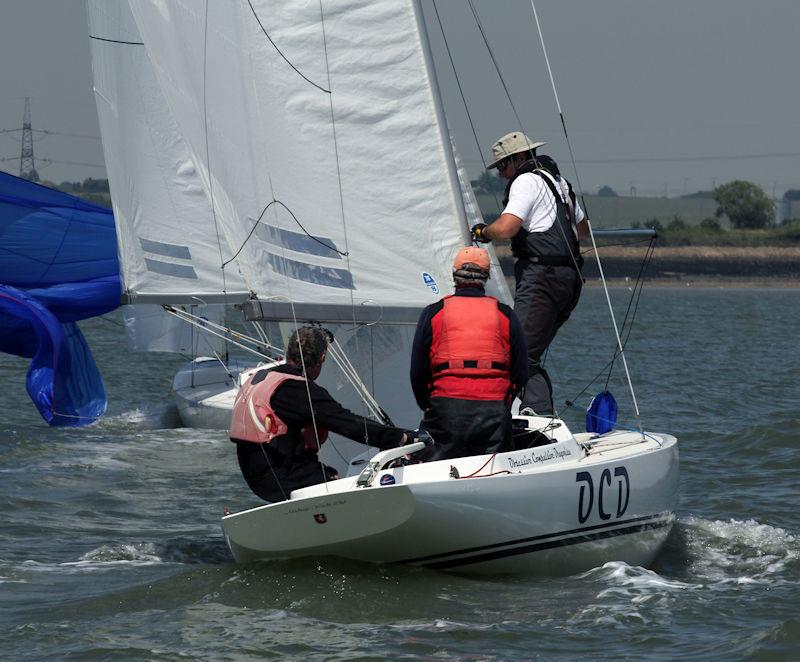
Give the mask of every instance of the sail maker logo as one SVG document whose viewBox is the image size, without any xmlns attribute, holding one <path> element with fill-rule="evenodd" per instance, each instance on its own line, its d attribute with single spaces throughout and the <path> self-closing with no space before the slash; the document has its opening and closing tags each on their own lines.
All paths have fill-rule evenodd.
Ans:
<svg viewBox="0 0 800 662">
<path fill-rule="evenodd" d="M 439 295 L 439 289 L 435 279 L 432 275 L 426 272 L 422 272 L 421 276 L 424 284 L 435 294 Z"/>
<path fill-rule="evenodd" d="M 191 279 L 197 279 L 198 277 L 191 263 L 191 253 L 188 246 L 161 242 L 138 237 L 143 251 L 151 257 L 145 255 L 144 260 L 147 270 L 151 272 L 178 278 Z M 175 260 L 188 261 L 187 265 Z"/>
<path fill-rule="evenodd" d="M 328 287 L 355 290 L 352 274 L 348 269 L 313 263 L 310 258 L 318 257 L 341 260 L 343 256 L 331 238 L 308 235 L 283 229 L 254 219 L 248 219 L 256 222 L 255 234 L 264 242 L 286 250 L 304 254 L 307 261 L 291 258 L 265 250 L 264 254 L 270 266 L 274 271 L 290 278 Z"/>
</svg>

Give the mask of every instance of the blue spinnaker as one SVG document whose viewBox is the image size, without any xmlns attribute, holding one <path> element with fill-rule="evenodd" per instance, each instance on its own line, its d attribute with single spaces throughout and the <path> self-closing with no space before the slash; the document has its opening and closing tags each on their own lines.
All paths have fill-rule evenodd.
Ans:
<svg viewBox="0 0 800 662">
<path fill-rule="evenodd" d="M 31 358 L 26 381 L 27 391 L 45 421 L 52 426 L 81 426 L 96 421 L 105 411 L 107 403 L 103 383 L 85 339 L 75 322 L 61 322 L 34 298 L 13 287 L 0 285 L 0 350 Z"/>
<path fill-rule="evenodd" d="M 115 228 L 111 210 L 70 195 L 0 172 L 0 351 L 32 359 L 26 382 L 27 390 L 44 419 L 51 425 L 68 426 L 84 425 L 97 419 L 106 409 L 105 390 L 91 353 L 76 321 L 104 314 L 119 306 L 121 288 Z"/>
</svg>

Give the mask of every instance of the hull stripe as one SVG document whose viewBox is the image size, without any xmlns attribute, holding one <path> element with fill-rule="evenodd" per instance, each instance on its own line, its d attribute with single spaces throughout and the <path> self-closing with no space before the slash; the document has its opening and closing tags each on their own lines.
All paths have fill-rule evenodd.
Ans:
<svg viewBox="0 0 800 662">
<path fill-rule="evenodd" d="M 534 552 L 552 548 L 589 542 L 600 539 L 661 528 L 671 525 L 673 521 L 672 513 L 658 513 L 660 514 L 633 518 L 628 520 L 591 526 L 488 545 L 457 550 L 404 560 L 402 563 L 422 565 L 433 568 L 446 568 L 493 560 L 505 557 Z M 460 558 L 444 558 L 465 555 Z"/>
</svg>

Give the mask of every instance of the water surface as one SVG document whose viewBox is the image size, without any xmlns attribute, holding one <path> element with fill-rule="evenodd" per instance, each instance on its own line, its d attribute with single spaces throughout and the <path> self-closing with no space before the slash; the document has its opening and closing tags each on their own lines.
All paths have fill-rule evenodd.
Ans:
<svg viewBox="0 0 800 662">
<path fill-rule="evenodd" d="M 221 535 L 219 520 L 225 506 L 233 510 L 257 503 L 240 478 L 233 449 L 224 432 L 177 429 L 167 393 L 181 357 L 129 354 L 118 325 L 100 319 L 83 324 L 108 388 L 110 413 L 98 424 L 82 430 L 49 429 L 41 420 L 24 392 L 24 361 L 0 355 L 4 418 L 0 430 L 0 648 L 7 659 L 257 659 L 444 659 L 487 660 L 577 658 L 791 659 L 800 656 L 800 515 L 798 441 L 800 435 L 797 331 L 798 291 L 653 289 L 643 295 L 625 351 L 644 428 L 677 435 L 681 454 L 681 497 L 676 528 L 655 565 L 649 569 L 613 562 L 572 577 L 475 579 L 424 569 L 371 565 L 331 559 L 234 565 Z M 602 390 L 615 342 L 601 290 L 589 289 L 547 358 L 558 401 L 576 430 L 592 394 Z M 619 400 L 624 425 L 638 425 L 622 368 L 614 368 L 608 384 Z M 611 291 L 620 315 L 625 313 L 627 290 Z"/>
</svg>

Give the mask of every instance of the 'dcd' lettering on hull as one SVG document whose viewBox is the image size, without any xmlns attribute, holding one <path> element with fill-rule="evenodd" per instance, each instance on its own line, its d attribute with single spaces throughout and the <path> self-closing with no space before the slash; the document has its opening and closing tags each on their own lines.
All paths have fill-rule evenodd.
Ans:
<svg viewBox="0 0 800 662">
<path fill-rule="evenodd" d="M 623 465 L 613 469 L 607 468 L 603 470 L 596 484 L 590 472 L 583 471 L 576 473 L 576 481 L 579 485 L 578 500 L 578 520 L 581 524 L 586 522 L 592 514 L 595 502 L 597 503 L 597 514 L 601 520 L 606 521 L 614 517 L 618 519 L 622 517 L 628 508 L 630 497 L 630 480 L 627 470 Z M 615 482 L 618 489 L 612 489 Z"/>
</svg>

